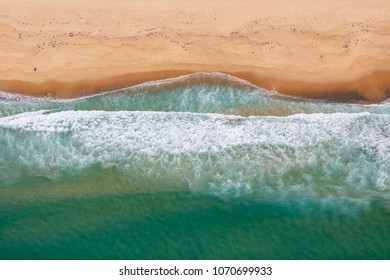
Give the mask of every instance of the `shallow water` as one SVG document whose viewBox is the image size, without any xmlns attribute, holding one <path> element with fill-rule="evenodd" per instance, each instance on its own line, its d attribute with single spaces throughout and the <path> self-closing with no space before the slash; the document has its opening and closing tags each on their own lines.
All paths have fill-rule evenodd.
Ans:
<svg viewBox="0 0 390 280">
<path fill-rule="evenodd" d="M 290 98 L 260 89 L 227 75 L 199 73 L 175 79 L 161 81 L 84 98 L 69 100 L 38 99 L 2 93 L 0 100 L 0 258 L 5 259 L 292 259 L 389 259 L 390 252 L 390 103 L 375 105 L 358 105 L 338 104 Z"/>
</svg>

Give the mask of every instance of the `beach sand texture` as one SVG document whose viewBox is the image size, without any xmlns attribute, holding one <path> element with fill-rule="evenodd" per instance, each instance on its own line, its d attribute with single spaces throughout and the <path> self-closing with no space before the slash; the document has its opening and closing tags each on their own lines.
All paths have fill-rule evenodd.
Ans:
<svg viewBox="0 0 390 280">
<path fill-rule="evenodd" d="M 390 260 L 390 98 L 390 69 L 390 0 L 199 0 L 66 0 L 0 0 L 0 260 L 268 260 L 356 260 Z M 317 100 L 290 97 L 282 94 L 288 94 Z"/>
<path fill-rule="evenodd" d="M 390 2 L 386 0 L 297 0 L 293 1 L 285 0 L 266 1 L 262 0 L 234 0 L 196 1 L 172 0 L 157 1 L 147 0 L 92 0 L 69 0 L 65 2 L 42 0 L 0 0 L 0 90 L 39 96 L 50 96 L 60 98 L 70 98 L 141 83 L 147 81 L 173 77 L 199 71 L 227 73 L 249 81 L 263 88 L 297 96 L 345 101 L 381 102 L 390 96 Z"/>
</svg>

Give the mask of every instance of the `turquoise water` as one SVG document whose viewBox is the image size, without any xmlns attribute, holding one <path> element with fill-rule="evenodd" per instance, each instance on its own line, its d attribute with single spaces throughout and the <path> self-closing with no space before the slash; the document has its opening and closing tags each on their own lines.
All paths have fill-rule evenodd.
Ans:
<svg viewBox="0 0 390 280">
<path fill-rule="evenodd" d="M 84 98 L 69 100 L 39 99 L 0 93 L 0 259 L 390 259 L 390 103 L 375 105 L 359 105 L 337 104 L 290 98 L 260 89 L 227 75 L 199 73 L 175 79 L 155 82 Z"/>
</svg>

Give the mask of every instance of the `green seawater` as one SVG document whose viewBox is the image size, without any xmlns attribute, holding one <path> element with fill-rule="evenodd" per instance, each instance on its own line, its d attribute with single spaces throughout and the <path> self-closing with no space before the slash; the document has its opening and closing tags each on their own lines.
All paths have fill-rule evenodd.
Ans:
<svg viewBox="0 0 390 280">
<path fill-rule="evenodd" d="M 0 259 L 390 259 L 390 104 L 366 105 L 338 104 L 290 98 L 260 89 L 228 75 L 199 73 L 175 79 L 155 82 L 83 98 L 68 100 L 39 99 L 0 93 Z"/>
</svg>

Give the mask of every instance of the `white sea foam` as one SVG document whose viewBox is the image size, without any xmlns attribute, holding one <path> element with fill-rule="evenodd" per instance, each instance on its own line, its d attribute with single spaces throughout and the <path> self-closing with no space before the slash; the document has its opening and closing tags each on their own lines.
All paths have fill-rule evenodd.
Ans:
<svg viewBox="0 0 390 280">
<path fill-rule="evenodd" d="M 196 189 L 206 189 L 219 192 L 253 193 L 260 197 L 281 196 L 299 196 L 303 194 L 314 197 L 346 197 L 354 199 L 370 197 L 390 197 L 390 116 L 366 113 L 303 114 L 286 117 L 243 117 L 212 114 L 162 112 L 117 112 L 95 111 L 70 111 L 56 112 L 38 111 L 0 118 L 1 140 L 5 152 L 0 161 L 0 169 L 8 174 L 18 174 L 18 168 L 25 173 L 45 173 L 48 177 L 54 171 L 77 170 L 98 164 L 104 169 L 114 167 L 132 182 L 146 181 L 153 184 L 181 185 Z M 13 171 L 5 164 L 16 160 Z M 6 175 L 10 177 L 20 175 Z"/>
<path fill-rule="evenodd" d="M 165 111 L 211 113 L 219 113 L 244 116 L 289 115 L 300 113 L 333 113 L 338 112 L 353 113 L 366 112 L 384 114 L 390 114 L 390 103 L 385 103 L 378 105 L 368 105 L 334 104 L 296 98 L 287 98 L 275 93 L 258 88 L 243 80 L 221 73 L 196 73 L 176 78 L 151 82 L 131 87 L 81 98 L 62 100 L 47 98 L 37 98 L 5 93 L 0 93 L 0 117 L 12 115 L 30 111 L 43 110 L 94 110 L 117 111 Z M 16 98 L 21 98 L 17 102 Z"/>
<path fill-rule="evenodd" d="M 116 112 L 94 111 L 66 111 L 60 112 L 34 111 L 0 119 L 0 126 L 8 128 L 40 132 L 71 132 L 83 141 L 94 142 L 98 145 L 108 144 L 106 138 L 110 139 L 109 143 L 120 142 L 116 139 L 126 137 L 128 144 L 137 150 L 149 147 L 157 147 L 175 154 L 184 150 L 201 152 L 206 150 L 210 147 L 222 147 L 244 144 L 283 144 L 295 146 L 302 146 L 315 145 L 321 142 L 348 137 L 350 124 L 362 118 L 371 116 L 386 121 L 390 117 L 366 113 L 352 114 L 339 113 L 333 114 L 299 114 L 283 118 L 279 117 L 251 117 L 247 118 L 214 114 L 206 114 L 159 112 Z M 361 132 L 369 140 L 379 145 L 380 141 L 366 130 Z"/>
</svg>

